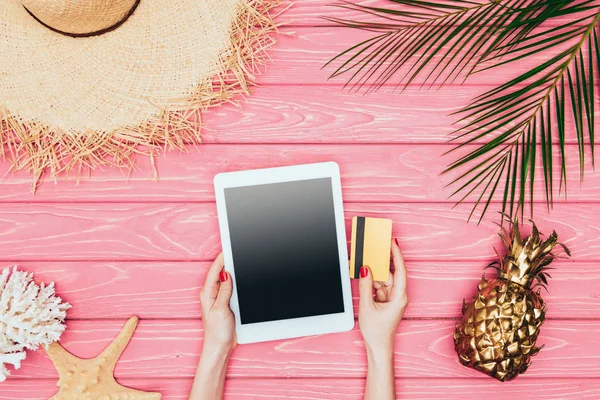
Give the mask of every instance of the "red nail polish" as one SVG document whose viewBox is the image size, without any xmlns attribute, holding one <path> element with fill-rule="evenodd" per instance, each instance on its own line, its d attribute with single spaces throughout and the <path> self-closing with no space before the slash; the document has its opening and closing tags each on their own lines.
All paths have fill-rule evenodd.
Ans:
<svg viewBox="0 0 600 400">
<path fill-rule="evenodd" d="M 220 274 L 220 278 L 221 282 L 223 282 L 227 281 L 228 277 L 228 275 L 225 271 L 221 271 Z"/>
<path fill-rule="evenodd" d="M 400 247 L 399 244 L 398 238 L 394 238 L 394 240 L 397 246 Z"/>
<path fill-rule="evenodd" d="M 364 278 L 368 276 L 368 271 L 369 271 L 367 267 L 362 266 L 360 269 L 360 274 L 361 278 Z"/>
</svg>

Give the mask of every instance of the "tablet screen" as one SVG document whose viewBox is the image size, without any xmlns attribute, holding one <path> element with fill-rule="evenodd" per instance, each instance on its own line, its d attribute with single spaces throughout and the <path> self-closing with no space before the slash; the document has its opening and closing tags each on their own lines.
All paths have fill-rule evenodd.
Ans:
<svg viewBox="0 0 600 400">
<path fill-rule="evenodd" d="M 315 179 L 224 189 L 235 274 L 235 284 L 237 289 L 241 323 L 247 324 L 344 312 L 343 297 L 331 178 Z"/>
</svg>

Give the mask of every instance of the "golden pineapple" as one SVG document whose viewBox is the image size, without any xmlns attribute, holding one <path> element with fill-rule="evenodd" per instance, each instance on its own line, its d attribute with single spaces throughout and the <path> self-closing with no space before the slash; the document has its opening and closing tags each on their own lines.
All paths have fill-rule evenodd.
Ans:
<svg viewBox="0 0 600 400">
<path fill-rule="evenodd" d="M 456 326 L 454 335 L 455 349 L 462 364 L 480 371 L 501 381 L 505 381 L 513 379 L 529 367 L 531 357 L 537 354 L 541 348 L 535 346 L 540 328 L 545 319 L 546 306 L 540 294 L 541 288 L 547 284 L 547 267 L 556 257 L 551 251 L 558 243 L 570 255 L 569 251 L 565 246 L 557 242 L 557 236 L 555 232 L 543 241 L 534 223 L 531 235 L 523 241 L 516 220 L 512 225 L 512 233 L 501 226 L 500 236 L 507 249 L 507 255 L 489 265 L 497 270 L 497 278 L 486 280 L 485 273 L 478 286 L 478 292 L 467 305 L 463 299 L 462 320 Z M 538 286 L 537 292 L 532 291 Z"/>
</svg>

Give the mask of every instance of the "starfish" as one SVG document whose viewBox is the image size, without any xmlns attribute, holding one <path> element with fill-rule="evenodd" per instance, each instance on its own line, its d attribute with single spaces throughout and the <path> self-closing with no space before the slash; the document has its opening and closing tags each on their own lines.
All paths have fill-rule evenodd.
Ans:
<svg viewBox="0 0 600 400">
<path fill-rule="evenodd" d="M 121 332 L 103 352 L 94 359 L 81 359 L 66 351 L 58 342 L 54 342 L 49 345 L 46 351 L 58 372 L 59 380 L 57 384 L 59 391 L 50 400 L 160 400 L 162 394 L 140 391 L 125 387 L 117 383 L 114 377 L 114 369 L 119 358 L 128 344 L 137 325 L 138 317 L 132 317 L 127 322 Z"/>
</svg>

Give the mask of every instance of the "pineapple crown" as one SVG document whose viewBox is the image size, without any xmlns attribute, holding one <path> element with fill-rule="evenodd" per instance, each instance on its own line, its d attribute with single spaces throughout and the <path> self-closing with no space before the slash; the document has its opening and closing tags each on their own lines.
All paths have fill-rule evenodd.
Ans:
<svg viewBox="0 0 600 400">
<path fill-rule="evenodd" d="M 519 221 L 507 218 L 510 231 L 504 225 L 500 225 L 500 231 L 499 235 L 507 250 L 507 254 L 503 257 L 498 254 L 499 260 L 490 264 L 490 266 L 496 269 L 500 278 L 508 280 L 526 287 L 530 287 L 533 281 L 537 281 L 536 286 L 543 286 L 546 290 L 547 278 L 551 276 L 547 273 L 548 267 L 558 256 L 552 252 L 556 245 L 561 246 L 567 255 L 571 255 L 569 249 L 563 244 L 558 242 L 558 237 L 555 231 L 544 241 L 534 222 L 532 221 L 532 232 L 527 238 L 523 239 L 519 229 Z"/>
</svg>

